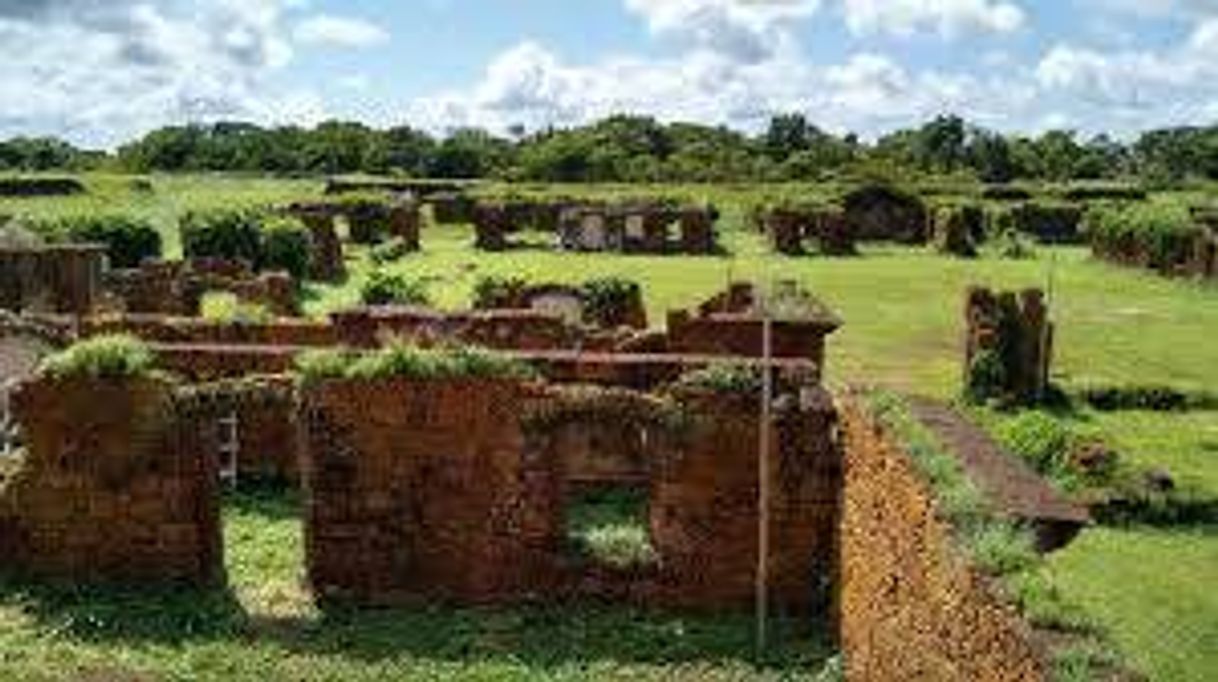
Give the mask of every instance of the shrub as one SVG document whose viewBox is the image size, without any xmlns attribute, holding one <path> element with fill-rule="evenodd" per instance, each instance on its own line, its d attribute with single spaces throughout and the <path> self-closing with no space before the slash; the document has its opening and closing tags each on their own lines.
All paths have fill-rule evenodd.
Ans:
<svg viewBox="0 0 1218 682">
<path fill-rule="evenodd" d="M 1027 529 L 1003 522 L 980 526 L 967 539 L 974 560 L 981 569 L 993 575 L 1012 575 L 1036 566 L 1038 559 L 1032 534 Z"/>
<path fill-rule="evenodd" d="M 40 368 L 41 373 L 57 379 L 80 377 L 107 379 L 129 378 L 147 376 L 155 365 L 155 356 L 145 343 L 130 335 L 106 335 L 95 337 L 76 343 L 65 350 L 45 359 Z"/>
<path fill-rule="evenodd" d="M 123 215 L 82 216 L 64 218 L 43 228 L 49 232 L 66 237 L 72 241 L 105 244 L 111 264 L 118 268 L 137 268 L 145 259 L 160 257 L 162 250 L 161 235 L 149 221 Z"/>
<path fill-rule="evenodd" d="M 1066 472 L 1069 465 L 1069 455 L 1075 443 L 1075 438 L 1071 431 L 1058 420 L 1042 412 L 1036 411 L 1027 411 L 1000 426 L 997 431 L 998 439 L 1004 448 L 1019 456 L 1030 464 L 1041 474 L 1053 476 Z"/>
<path fill-rule="evenodd" d="M 263 216 L 261 212 L 249 209 L 217 209 L 205 211 L 191 211 L 181 219 L 181 231 L 184 254 L 191 258 L 218 258 L 230 260 L 242 260 L 254 265 L 261 263 Z"/>
<path fill-rule="evenodd" d="M 400 237 L 394 237 L 388 241 L 373 247 L 370 252 L 370 258 L 373 263 L 379 266 L 395 262 L 400 260 L 413 252 L 411 246 L 407 241 Z"/>
<path fill-rule="evenodd" d="M 624 321 L 633 304 L 640 296 L 640 286 L 635 282 L 620 277 L 607 277 L 586 281 L 581 288 L 581 295 L 584 306 L 584 316 L 587 321 L 597 321 L 609 327 Z"/>
<path fill-rule="evenodd" d="M 1087 215 L 1086 228 L 1097 255 L 1125 262 L 1131 262 L 1161 271 L 1170 271 L 1188 262 L 1192 256 L 1196 239 L 1200 232 L 1187 208 L 1179 204 L 1155 204 L 1123 207 L 1105 207 L 1092 209 Z"/>
<path fill-rule="evenodd" d="M 380 350 L 368 354 L 337 350 L 325 350 L 306 352 L 296 359 L 297 372 L 305 382 L 333 379 L 371 380 L 397 377 L 421 379 L 482 378 L 530 378 L 535 375 L 529 366 L 513 359 L 478 348 L 468 346 L 434 349 L 426 349 L 403 343 L 393 343 Z"/>
<path fill-rule="evenodd" d="M 994 350 L 983 350 L 974 357 L 968 369 L 965 390 L 965 399 L 974 404 L 983 404 L 992 399 L 1000 398 L 1004 393 L 1007 382 L 1007 374 L 1001 353 Z"/>
<path fill-rule="evenodd" d="M 995 247 L 998 256 L 1003 259 L 1020 260 L 1035 258 L 1035 249 L 1029 240 L 1013 229 L 1004 229 L 995 240 Z"/>
<path fill-rule="evenodd" d="M 408 278 L 402 275 L 388 273 L 382 270 L 377 270 L 372 272 L 361 288 L 361 301 L 366 305 L 414 305 L 425 306 L 431 304 L 426 284 L 420 280 Z"/>
<path fill-rule="evenodd" d="M 1090 406 L 1101 411 L 1138 410 L 1157 411 L 1181 411 L 1191 409 L 1211 409 L 1218 405 L 1218 396 L 1205 392 L 1186 392 L 1167 386 L 1098 386 L 1085 388 L 1080 391 L 1080 397 Z"/>
<path fill-rule="evenodd" d="M 713 364 L 705 368 L 684 373 L 677 382 L 679 387 L 749 395 L 761 393 L 763 380 L 762 373 L 758 368 L 749 366 L 725 364 Z"/>
<path fill-rule="evenodd" d="M 301 280 L 307 278 L 311 259 L 312 239 L 308 230 L 297 220 L 282 218 L 267 222 L 263 230 L 258 267 L 264 270 L 286 270 L 294 279 Z"/>
<path fill-rule="evenodd" d="M 521 277 L 488 275 L 479 278 L 474 287 L 473 298 L 474 307 L 480 309 L 491 309 L 511 306 L 515 304 L 528 286 L 527 280 Z"/>
<path fill-rule="evenodd" d="M 269 321 L 274 317 L 265 305 L 242 301 L 234 294 L 227 292 L 208 292 L 201 298 L 200 303 L 199 316 L 206 320 L 228 324 L 249 324 Z"/>
</svg>

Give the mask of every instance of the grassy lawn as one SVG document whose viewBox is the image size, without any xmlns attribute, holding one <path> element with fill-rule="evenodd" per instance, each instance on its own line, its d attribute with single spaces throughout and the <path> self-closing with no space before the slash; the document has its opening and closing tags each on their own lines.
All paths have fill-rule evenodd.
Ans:
<svg viewBox="0 0 1218 682">
<path fill-rule="evenodd" d="M 683 617 L 586 604 L 514 609 L 433 609 L 318 612 L 301 586 L 303 551 L 298 504 L 288 496 L 244 495 L 226 501 L 225 524 L 230 591 L 204 595 L 178 592 L 126 593 L 56 589 L 0 583 L 0 680 L 248 680 L 252 681 L 299 680 L 562 680 L 590 679 L 723 680 L 816 679 L 831 651 L 822 632 L 805 623 L 778 624 L 778 643 L 760 664 L 753 659 L 752 620 L 748 614 L 711 617 Z"/>
</svg>

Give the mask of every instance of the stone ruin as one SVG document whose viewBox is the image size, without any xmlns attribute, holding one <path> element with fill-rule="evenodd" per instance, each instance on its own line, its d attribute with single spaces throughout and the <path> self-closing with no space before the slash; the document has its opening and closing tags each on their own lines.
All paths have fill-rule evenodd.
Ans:
<svg viewBox="0 0 1218 682">
<path fill-rule="evenodd" d="M 817 252 L 829 256 L 848 256 L 857 254 L 856 240 L 844 213 L 839 210 L 822 208 L 779 207 L 763 211 L 757 216 L 761 229 L 769 235 L 776 251 L 783 254 L 797 256 L 807 253 L 807 242 L 812 241 Z"/>
<path fill-rule="evenodd" d="M 509 286 L 475 302 L 475 308 L 485 310 L 530 310 L 557 314 L 570 324 L 586 323 L 603 330 L 611 330 L 622 327 L 645 331 L 648 326 L 647 315 L 641 288 L 637 285 L 631 285 L 624 299 L 598 309 L 591 305 L 582 287 L 553 283 L 523 284 L 519 286 Z"/>
<path fill-rule="evenodd" d="M 75 582 L 166 583 L 211 586 L 224 582 L 216 461 L 196 446 L 194 432 L 175 418 L 173 387 L 158 379 L 125 381 L 37 379 L 20 384 L 11 397 L 11 406 L 24 443 L 19 462 L 0 485 L 0 552 L 4 565 L 35 577 L 61 579 Z"/>
<path fill-rule="evenodd" d="M 368 200 L 337 202 L 300 202 L 286 208 L 285 212 L 302 220 L 310 231 L 317 246 L 316 262 L 320 281 L 333 281 L 340 279 L 343 268 L 341 246 L 336 225 L 337 218 L 344 218 L 347 224 L 349 241 L 359 244 L 376 244 L 385 237 L 401 240 L 409 251 L 419 251 L 422 225 L 421 203 L 411 195 L 404 195 L 387 202 Z"/>
<path fill-rule="evenodd" d="M 107 266 L 106 247 L 99 245 L 80 244 L 7 246 L 0 243 L 0 309 L 48 313 L 85 314 L 99 304 L 103 291 L 102 278 Z"/>
<path fill-rule="evenodd" d="M 299 314 L 295 283 L 289 274 L 281 272 L 254 273 L 247 263 L 218 259 L 191 259 L 183 261 L 148 260 L 138 268 L 108 271 L 105 276 L 105 287 L 118 309 L 131 313 L 145 313 L 178 316 L 194 316 L 198 314 L 201 300 L 208 292 L 225 292 L 233 294 L 241 301 L 265 306 L 275 316 L 288 317 Z"/>
<path fill-rule="evenodd" d="M 983 287 L 971 287 L 966 294 L 965 384 L 967 396 L 978 401 L 995 399 L 1014 404 L 1034 404 L 1043 400 L 1049 385 L 1050 363 L 1053 349 L 1054 327 L 1049 320 L 1043 292 L 1037 288 L 1019 292 L 995 292 Z"/>
<path fill-rule="evenodd" d="M 942 207 L 936 211 L 933 230 L 933 240 L 935 248 L 941 253 L 972 259 L 978 255 L 977 244 L 983 241 L 985 236 L 985 213 L 979 206 L 965 205 Z"/>
<path fill-rule="evenodd" d="M 764 357 L 764 325 L 767 315 L 772 323 L 771 352 L 773 357 L 805 359 L 818 369 L 823 367 L 825 338 L 841 326 L 842 321 L 820 301 L 791 283 L 783 283 L 768 302 L 763 302 L 752 284 L 736 282 L 726 291 L 704 302 L 694 311 L 684 310 L 670 311 L 667 322 L 666 350 L 671 353 L 701 355 L 723 355 L 756 358 Z"/>
<path fill-rule="evenodd" d="M 1187 268 L 1188 272 L 1203 279 L 1218 279 L 1218 211 L 1211 209 L 1193 209 L 1192 214 L 1200 228 L 1199 234 L 1196 239 L 1191 260 Z"/>
<path fill-rule="evenodd" d="M 554 234 L 558 248 L 571 251 L 702 255 L 716 253 L 718 248 L 715 226 L 719 214 L 711 207 L 688 206 L 676 207 L 654 202 L 628 202 L 605 204 L 559 201 L 555 202 L 479 202 L 474 211 L 477 249 L 500 251 L 511 248 L 510 235 L 525 228 Z"/>
<path fill-rule="evenodd" d="M 908 244 L 925 244 L 928 239 L 928 211 L 922 201 L 916 197 L 883 185 L 866 185 L 846 194 L 841 200 L 846 221 L 850 225 L 856 239 L 863 241 L 892 241 Z"/>
</svg>

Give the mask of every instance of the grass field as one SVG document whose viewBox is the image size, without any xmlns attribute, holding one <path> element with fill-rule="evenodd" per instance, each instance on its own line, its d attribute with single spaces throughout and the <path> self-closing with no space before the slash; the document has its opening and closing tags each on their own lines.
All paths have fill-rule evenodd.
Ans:
<svg viewBox="0 0 1218 682">
<path fill-rule="evenodd" d="M 513 609 L 431 609 L 319 612 L 300 583 L 304 564 L 300 511 L 292 495 L 248 494 L 226 499 L 224 519 L 230 590 L 213 594 L 80 591 L 0 583 L 0 679 L 126 682 L 139 680 L 314 681 L 477 680 L 760 680 L 817 679 L 832 650 L 824 633 L 808 623 L 778 623 L 775 645 L 760 663 L 753 658 L 752 621 L 748 616 L 680 617 L 584 603 Z"/>
<path fill-rule="evenodd" d="M 173 679 L 432 679 L 460 673 L 488 679 L 603 677 L 721 679 L 814 674 L 826 649 L 813 634 L 762 671 L 748 663 L 748 620 L 688 621 L 585 607 L 544 611 L 482 612 L 446 611 L 324 615 L 315 612 L 298 585 L 300 558 L 299 522 L 289 501 L 243 499 L 227 506 L 233 597 L 215 602 L 172 595 L 161 600 L 24 591 L 8 586 L 0 599 L 0 679 L 57 679 L 81 671 L 115 671 L 145 671 Z M 1007 288 L 1053 284 L 1052 311 L 1057 327 L 1054 379 L 1069 389 L 1089 384 L 1164 384 L 1183 389 L 1218 388 L 1218 289 L 1093 262 L 1084 248 L 1040 248 L 1034 260 L 950 260 L 921 249 L 871 246 L 858 259 L 772 258 L 759 236 L 744 230 L 740 206 L 725 204 L 724 257 L 679 258 L 559 254 L 536 248 L 492 254 L 474 252 L 469 228 L 431 228 L 424 233 L 424 251 L 387 266 L 391 271 L 428 279 L 437 304 L 463 308 L 480 275 L 521 275 L 547 281 L 577 282 L 604 275 L 626 276 L 643 284 L 653 325 L 663 325 L 666 310 L 696 305 L 734 279 L 799 279 L 845 318 L 845 327 L 830 339 L 828 369 L 832 382 L 870 382 L 948 399 L 959 390 L 964 288 L 975 283 Z M 1164 528 L 1093 528 L 1052 559 L 1052 570 L 1068 595 L 1100 620 L 1130 659 L 1157 681 L 1209 680 L 1218 672 L 1218 524 Z M 1087 427 L 1101 433 L 1131 464 L 1166 467 L 1179 480 L 1218 498 L 1218 411 L 1182 413 L 1086 413 Z M 153 217 L 176 249 L 175 217 L 188 207 L 284 200 L 319 190 L 320 182 L 188 177 L 156 179 L 156 194 L 137 197 L 118 184 L 95 199 L 0 201 L 0 214 L 131 208 Z M 352 278 L 344 286 L 310 286 L 307 311 L 317 315 L 353 302 L 371 266 L 364 252 L 352 253 Z M 730 197 L 751 196 L 751 189 L 734 188 Z M 710 189 L 711 198 L 730 196 Z"/>
</svg>

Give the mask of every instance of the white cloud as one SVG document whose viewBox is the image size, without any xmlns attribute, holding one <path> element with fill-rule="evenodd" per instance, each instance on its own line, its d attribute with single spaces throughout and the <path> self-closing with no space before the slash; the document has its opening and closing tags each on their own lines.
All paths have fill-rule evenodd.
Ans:
<svg viewBox="0 0 1218 682">
<path fill-rule="evenodd" d="M 343 48 L 361 48 L 379 45 L 389 41 L 389 34 L 381 27 L 365 20 L 356 18 L 320 14 L 308 18 L 297 24 L 293 34 L 295 41 L 303 45 Z"/>
<path fill-rule="evenodd" d="M 627 10 L 644 18 L 651 32 L 658 36 L 675 38 L 690 47 L 714 50 L 736 61 L 754 63 L 765 59 L 791 40 L 789 30 L 792 24 L 815 14 L 820 6 L 820 0 L 624 0 Z"/>
<path fill-rule="evenodd" d="M 1006 78 L 998 83 L 963 75 L 932 72 L 914 74 L 882 55 L 862 53 L 837 66 L 817 67 L 793 55 L 778 55 L 756 63 L 741 63 L 709 50 L 694 50 L 666 60 L 618 59 L 583 66 L 567 64 L 536 43 L 523 43 L 494 59 L 481 80 L 469 89 L 452 91 L 416 101 L 407 113 L 408 119 L 437 131 L 463 126 L 482 126 L 500 132 L 517 123 L 533 130 L 550 125 L 573 125 L 624 112 L 651 114 L 663 120 L 685 120 L 759 130 L 775 112 L 804 111 L 818 124 L 838 131 L 855 130 L 866 135 L 948 111 L 965 111 L 983 121 L 1005 122 L 1003 116 L 1017 116 L 1029 109 L 1033 98 L 1030 88 Z"/>
<path fill-rule="evenodd" d="M 847 27 L 856 35 L 886 33 L 905 37 L 921 30 L 933 30 L 946 37 L 951 38 L 970 33 L 1010 33 L 1025 25 L 1026 15 L 1019 5 L 1003 0 L 842 0 L 842 9 Z"/>
<path fill-rule="evenodd" d="M 261 122 L 310 120 L 324 109 L 315 94 L 280 91 L 267 85 L 276 72 L 293 58 L 293 50 L 283 36 L 283 20 L 295 0 L 219 0 L 205 5 L 179 0 L 134 4 L 88 2 L 84 0 L 41 0 L 35 3 L 0 3 L 0 100 L 8 103 L 0 112 L 0 137 L 16 134 L 56 134 L 89 144 L 110 145 L 163 124 L 237 117 Z"/>
</svg>

